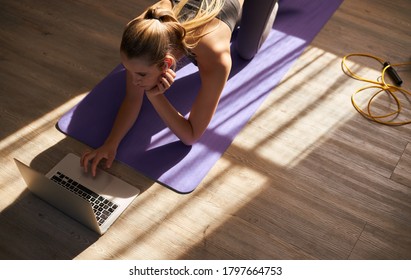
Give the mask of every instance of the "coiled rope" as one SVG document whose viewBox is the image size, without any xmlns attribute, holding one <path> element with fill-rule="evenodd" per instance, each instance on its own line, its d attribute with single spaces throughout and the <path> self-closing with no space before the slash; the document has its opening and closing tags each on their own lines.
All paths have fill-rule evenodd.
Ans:
<svg viewBox="0 0 411 280">
<path fill-rule="evenodd" d="M 361 88 L 351 95 L 351 100 L 352 104 L 359 113 L 366 118 L 381 124 L 395 126 L 403 125 L 411 123 L 411 119 L 403 121 L 394 121 L 400 114 L 403 108 L 398 93 L 405 95 L 411 96 L 411 92 L 403 88 L 399 85 L 393 85 L 386 82 L 386 71 L 396 71 L 392 68 L 389 70 L 390 67 L 396 67 L 408 65 L 411 65 L 411 62 L 405 63 L 390 64 L 381 58 L 369 54 L 357 53 L 345 55 L 342 61 L 342 68 L 345 74 L 357 80 L 369 83 L 370 85 Z M 373 80 L 362 77 L 353 72 L 347 64 L 347 60 L 352 57 L 366 57 L 377 61 L 382 64 L 381 80 Z M 377 115 L 372 112 L 372 106 L 374 99 L 384 92 L 386 93 L 395 100 L 396 109 L 386 114 Z M 370 89 L 377 91 L 371 96 L 368 102 L 366 111 L 360 108 L 355 99 L 358 94 Z M 392 117 L 392 120 L 383 120 Z"/>
</svg>

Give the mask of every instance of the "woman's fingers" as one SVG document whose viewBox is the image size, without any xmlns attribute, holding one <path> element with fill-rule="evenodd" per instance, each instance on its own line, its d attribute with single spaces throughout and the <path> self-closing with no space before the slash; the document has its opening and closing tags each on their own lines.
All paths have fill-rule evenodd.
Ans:
<svg viewBox="0 0 411 280">
<path fill-rule="evenodd" d="M 93 177 L 97 176 L 96 175 L 97 167 L 100 162 L 103 158 L 105 158 L 105 156 L 101 155 L 103 154 L 100 154 L 100 153 L 96 155 L 93 160 L 91 164 L 91 172 Z"/>
<path fill-rule="evenodd" d="M 90 159 L 91 161 L 95 156 L 95 152 L 87 151 L 82 155 L 81 160 L 81 162 L 80 163 L 86 173 L 88 172 L 88 167 Z"/>
<path fill-rule="evenodd" d="M 174 78 L 176 77 L 176 74 L 172 69 L 168 69 L 161 75 L 157 84 L 154 88 L 151 89 L 146 91 L 147 94 L 155 96 L 155 95 L 162 94 L 171 87 L 171 86 L 174 82 Z"/>
<path fill-rule="evenodd" d="M 160 80 L 163 87 L 166 91 L 174 82 L 174 78 L 176 77 L 176 73 L 171 69 L 168 69 L 163 75 Z"/>
<path fill-rule="evenodd" d="M 84 170 L 87 174 L 89 171 L 89 164 L 90 166 L 92 176 L 96 176 L 98 164 L 99 164 L 101 160 L 106 159 L 106 168 L 110 168 L 114 160 L 115 156 L 108 156 L 101 152 L 95 151 L 88 151 L 82 154 L 80 165 L 84 168 Z"/>
</svg>

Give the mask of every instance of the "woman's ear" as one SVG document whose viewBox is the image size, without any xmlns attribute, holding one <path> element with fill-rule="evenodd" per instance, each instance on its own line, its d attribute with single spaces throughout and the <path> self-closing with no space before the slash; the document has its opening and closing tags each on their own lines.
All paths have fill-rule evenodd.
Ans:
<svg viewBox="0 0 411 280">
<path fill-rule="evenodd" d="M 173 64 L 173 63 L 171 58 L 166 58 L 164 61 L 166 68 L 166 69 L 170 69 Z"/>
<path fill-rule="evenodd" d="M 174 69 L 175 65 L 175 59 L 171 56 L 167 55 L 165 59 L 164 60 L 164 67 L 165 69 L 163 70 L 171 69 L 169 68 Z"/>
</svg>

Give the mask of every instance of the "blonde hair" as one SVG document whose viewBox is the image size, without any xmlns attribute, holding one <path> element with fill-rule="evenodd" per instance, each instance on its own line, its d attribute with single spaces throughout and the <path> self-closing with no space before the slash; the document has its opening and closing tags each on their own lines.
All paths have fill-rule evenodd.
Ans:
<svg viewBox="0 0 411 280">
<path fill-rule="evenodd" d="M 149 64 L 156 64 L 160 67 L 163 65 L 165 56 L 170 54 L 175 50 L 185 53 L 189 53 L 207 33 L 203 32 L 205 26 L 214 19 L 221 10 L 224 0 L 203 0 L 198 13 L 193 17 L 183 21 L 183 7 L 190 0 L 182 0 L 171 10 L 151 7 L 146 10 L 142 17 L 137 17 L 128 23 L 123 33 L 120 50 L 125 53 L 128 58 L 135 58 L 137 57 L 145 59 Z"/>
<path fill-rule="evenodd" d="M 194 48 L 198 43 L 199 41 L 206 33 L 203 32 L 204 27 L 216 17 L 221 10 L 224 4 L 224 0 L 203 0 L 199 9 L 198 13 L 192 18 L 188 20 L 182 20 L 185 15 L 182 12 L 184 7 L 190 0 L 181 0 L 178 4 L 173 7 L 173 10 L 178 19 L 186 31 L 187 37 L 190 38 L 191 42 L 187 44 L 190 48 Z"/>
</svg>

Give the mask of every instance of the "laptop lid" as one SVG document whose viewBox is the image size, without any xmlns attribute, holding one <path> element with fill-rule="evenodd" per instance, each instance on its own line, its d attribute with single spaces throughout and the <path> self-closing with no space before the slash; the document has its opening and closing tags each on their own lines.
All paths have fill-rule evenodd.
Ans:
<svg viewBox="0 0 411 280">
<path fill-rule="evenodd" d="M 59 186 L 56 186 L 56 184 L 42 174 L 33 169 L 16 159 L 14 159 L 17 166 L 30 191 L 50 204 L 94 231 L 102 235 L 102 233 L 96 219 L 92 208 L 90 204 L 82 198 Z"/>
</svg>

